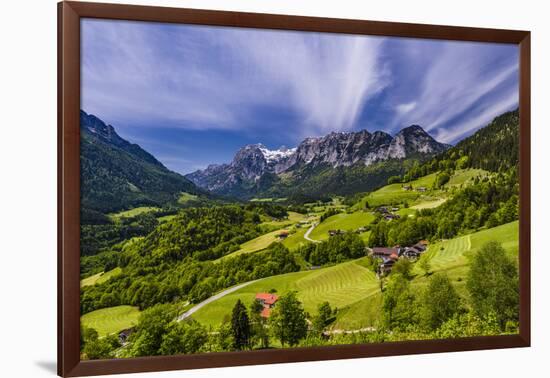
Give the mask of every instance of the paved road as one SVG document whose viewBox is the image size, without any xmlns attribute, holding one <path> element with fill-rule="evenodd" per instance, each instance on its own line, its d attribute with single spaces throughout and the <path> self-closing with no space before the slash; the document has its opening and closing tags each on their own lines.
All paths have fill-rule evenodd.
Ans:
<svg viewBox="0 0 550 378">
<path fill-rule="evenodd" d="M 242 288 L 257 281 L 258 280 L 254 280 L 240 284 L 225 290 L 215 295 L 210 297 L 202 302 L 201 302 L 189 310 L 178 317 L 177 320 L 178 321 L 184 320 L 203 307 L 208 304 L 221 298 Z"/>
<path fill-rule="evenodd" d="M 312 231 L 313 231 L 317 224 L 315 223 L 313 223 L 311 227 L 308 229 L 304 235 L 304 238 L 309 241 L 316 243 L 318 243 L 321 241 L 312 239 L 309 236 Z"/>
</svg>

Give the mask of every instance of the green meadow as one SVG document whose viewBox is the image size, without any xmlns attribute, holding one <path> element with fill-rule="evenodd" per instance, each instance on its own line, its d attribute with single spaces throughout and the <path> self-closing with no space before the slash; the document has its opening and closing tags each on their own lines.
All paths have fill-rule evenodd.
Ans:
<svg viewBox="0 0 550 378">
<path fill-rule="evenodd" d="M 337 214 L 326 219 L 323 222 L 316 226 L 309 236 L 314 240 L 327 240 L 329 237 L 328 231 L 331 230 L 354 231 L 363 226 L 366 226 L 374 220 L 374 215 L 369 212 L 361 211 L 357 211 L 351 214 L 345 213 Z"/>
<path fill-rule="evenodd" d="M 158 207 L 144 206 L 140 206 L 142 207 L 137 207 L 132 209 L 109 214 L 109 217 L 114 220 L 117 220 L 121 218 L 131 218 L 144 213 L 153 212 L 160 210 Z"/>
<path fill-rule="evenodd" d="M 98 284 L 105 282 L 111 278 L 112 277 L 119 275 L 122 271 L 121 267 L 117 267 L 107 272 L 101 272 L 86 278 L 85 278 L 80 281 L 80 287 L 88 286 Z"/>
<path fill-rule="evenodd" d="M 317 306 L 324 301 L 329 301 L 332 306 L 345 307 L 375 292 L 379 288 L 374 273 L 361 265 L 360 261 L 350 261 L 334 266 L 315 270 L 303 271 L 270 277 L 255 282 L 241 289 L 205 306 L 194 314 L 193 318 L 206 325 L 216 326 L 220 324 L 226 316 L 230 315 L 230 312 L 238 298 L 248 306 L 254 299 L 256 293 L 269 291 L 275 289 L 278 295 L 294 290 L 298 292 L 298 297 L 303 304 L 305 310 L 313 314 L 317 311 Z"/>
<path fill-rule="evenodd" d="M 119 306 L 101 309 L 87 313 L 81 317 L 81 325 L 95 329 L 100 337 L 119 332 L 125 329 L 135 326 L 137 323 L 140 312 L 137 307 L 128 306 L 122 305 L 124 306 Z"/>
</svg>

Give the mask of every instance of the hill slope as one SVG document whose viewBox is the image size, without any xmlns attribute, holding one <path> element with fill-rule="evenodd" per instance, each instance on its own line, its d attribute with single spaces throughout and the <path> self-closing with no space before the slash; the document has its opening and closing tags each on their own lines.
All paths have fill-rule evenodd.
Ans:
<svg viewBox="0 0 550 378">
<path fill-rule="evenodd" d="M 169 170 L 161 163 L 138 145 L 130 143 L 119 136 L 111 125 L 107 125 L 99 118 L 81 111 L 80 116 L 81 146 L 80 156 L 81 162 L 81 199 L 83 207 L 103 212 L 109 212 L 141 205 L 161 205 L 167 202 L 175 201 L 181 192 L 196 194 L 204 192 L 184 177 Z"/>
</svg>

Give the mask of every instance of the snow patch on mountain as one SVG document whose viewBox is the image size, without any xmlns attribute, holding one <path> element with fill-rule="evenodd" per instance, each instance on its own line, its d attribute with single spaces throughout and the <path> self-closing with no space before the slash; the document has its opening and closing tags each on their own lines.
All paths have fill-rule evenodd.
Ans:
<svg viewBox="0 0 550 378">
<path fill-rule="evenodd" d="M 283 146 L 276 150 L 270 150 L 263 145 L 259 147 L 259 148 L 264 157 L 268 163 L 274 163 L 279 161 L 292 155 L 296 152 L 297 148 L 291 148 L 289 149 Z"/>
</svg>

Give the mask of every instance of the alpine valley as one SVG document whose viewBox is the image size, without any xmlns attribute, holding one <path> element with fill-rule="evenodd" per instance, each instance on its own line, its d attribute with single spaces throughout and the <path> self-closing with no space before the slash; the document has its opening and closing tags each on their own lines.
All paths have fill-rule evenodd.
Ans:
<svg viewBox="0 0 550 378">
<path fill-rule="evenodd" d="M 283 147 L 277 150 L 270 150 L 260 143 L 241 147 L 230 164 L 211 165 L 205 169 L 194 172 L 185 176 L 199 186 L 217 194 L 247 199 L 254 197 L 281 197 L 301 195 L 307 197 L 317 197 L 322 194 L 335 195 L 345 195 L 360 191 L 370 191 L 385 183 L 390 176 L 401 174 L 415 162 L 422 162 L 452 146 L 439 143 L 418 125 L 413 125 L 403 129 L 393 136 L 381 131 L 371 133 L 366 130 L 355 132 L 334 132 L 322 137 L 305 139 L 295 148 L 290 149 Z"/>
<path fill-rule="evenodd" d="M 453 146 L 440 143 L 418 125 L 409 126 L 392 135 L 364 130 L 304 139 L 297 147 L 271 150 L 260 144 L 243 146 L 229 164 L 215 165 L 184 176 L 168 169 L 150 153 L 119 136 L 114 127 L 94 116 L 81 111 L 81 252 L 80 267 L 81 359 L 102 359 L 284 348 L 518 334 L 519 322 L 518 254 L 519 250 L 519 111 L 505 112 Z"/>
</svg>

